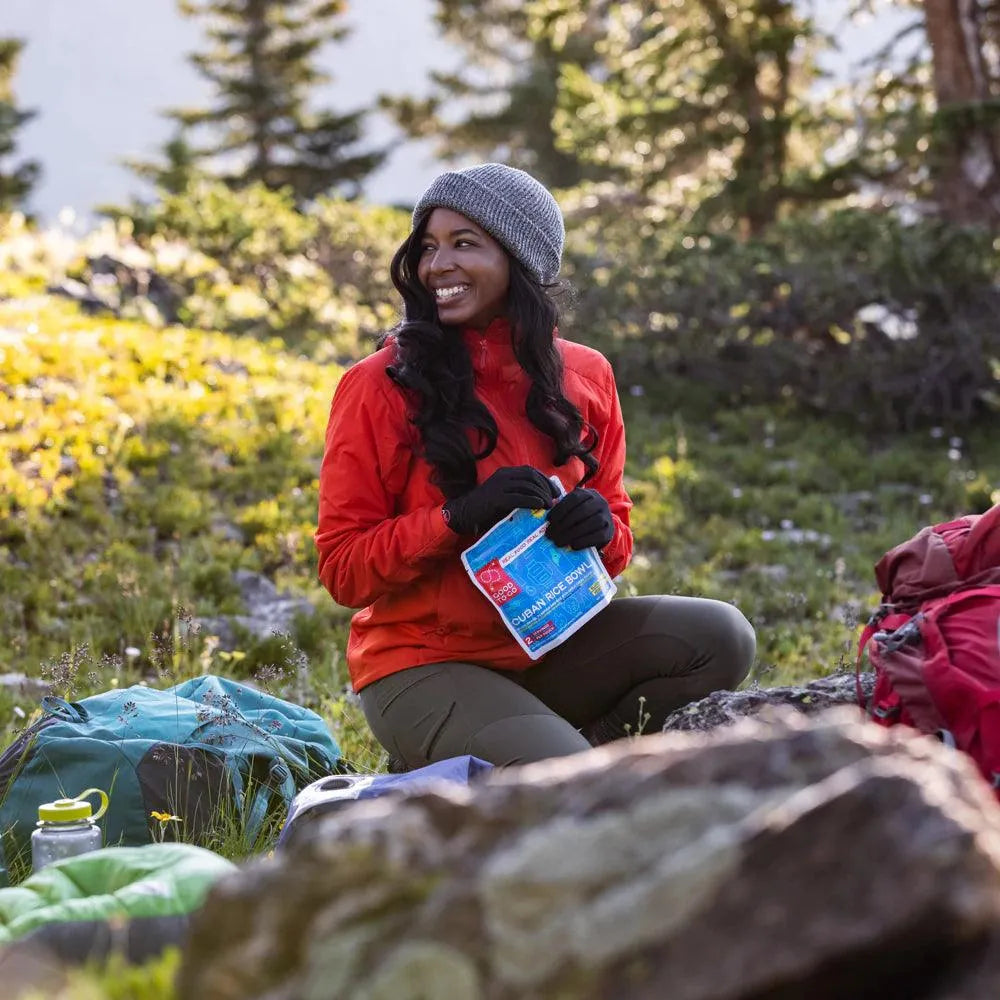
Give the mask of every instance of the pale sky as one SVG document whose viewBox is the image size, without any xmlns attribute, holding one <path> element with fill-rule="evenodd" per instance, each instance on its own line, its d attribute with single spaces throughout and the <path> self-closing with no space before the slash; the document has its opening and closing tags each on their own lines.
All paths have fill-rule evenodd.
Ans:
<svg viewBox="0 0 1000 1000">
<path fill-rule="evenodd" d="M 0 35 L 27 39 L 15 85 L 18 104 L 39 113 L 19 134 L 18 158 L 39 158 L 45 171 L 29 205 L 45 220 L 52 220 L 65 205 L 85 216 L 98 203 L 124 203 L 131 194 L 144 194 L 141 182 L 117 162 L 124 156 L 150 157 L 171 134 L 172 124 L 159 113 L 169 106 L 202 104 L 207 88 L 186 61 L 186 54 L 201 47 L 200 25 L 178 14 L 175 0 L 0 0 Z M 326 48 L 322 64 L 335 80 L 316 101 L 343 113 L 370 103 L 378 92 L 422 93 L 429 69 L 454 69 L 462 55 L 438 38 L 433 20 L 434 0 L 354 0 L 349 18 L 356 31 L 345 43 Z M 366 183 L 365 196 L 376 202 L 413 202 L 443 166 L 433 161 L 427 144 L 406 144 Z M 837 29 L 842 52 L 830 61 L 831 69 L 844 77 L 900 20 L 891 13 L 875 24 Z M 839 23 L 844 0 L 800 0 L 810 5 L 819 22 L 832 31 Z M 369 135 L 374 146 L 386 141 L 393 132 L 387 121 L 371 118 Z"/>
<path fill-rule="evenodd" d="M 170 135 L 172 124 L 158 112 L 169 106 L 200 104 L 208 89 L 184 57 L 201 46 L 199 25 L 177 14 L 176 0 L 0 0 L 0 35 L 26 39 L 14 90 L 20 107 L 38 110 L 38 115 L 20 131 L 17 160 L 32 157 L 41 160 L 44 174 L 29 205 L 45 219 L 52 219 L 66 205 L 84 214 L 99 203 L 124 202 L 131 193 L 141 193 L 141 183 L 116 161 L 125 156 L 151 156 Z M 454 63 L 455 52 L 436 37 L 432 0 L 355 0 L 349 17 L 356 30 L 346 42 L 326 48 L 322 64 L 335 79 L 316 99 L 343 113 L 367 104 L 381 91 L 422 92 L 429 69 L 447 59 Z M 413 201 L 440 170 L 423 144 L 396 153 L 384 167 L 370 177 L 365 194 L 374 201 Z M 391 129 L 387 122 L 371 119 L 370 139 L 375 146 L 389 138 Z"/>
</svg>

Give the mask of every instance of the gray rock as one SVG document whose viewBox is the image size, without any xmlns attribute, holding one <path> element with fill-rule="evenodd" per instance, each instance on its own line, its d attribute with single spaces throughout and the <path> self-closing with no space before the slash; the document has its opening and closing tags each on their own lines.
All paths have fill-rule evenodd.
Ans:
<svg viewBox="0 0 1000 1000">
<path fill-rule="evenodd" d="M 114 306 L 85 283 L 71 278 L 66 278 L 62 282 L 47 287 L 46 291 L 50 294 L 66 297 L 76 302 L 86 314 L 93 314 L 107 312 L 118 315 Z"/>
<path fill-rule="evenodd" d="M 39 944 L 21 940 L 0 949 L 0 980 L 3 984 L 2 995 L 6 1000 L 30 1000 L 34 998 L 61 996 L 69 975 L 68 969 L 50 950 Z"/>
<path fill-rule="evenodd" d="M 210 525 L 210 529 L 213 535 L 226 541 L 230 541 L 242 544 L 246 541 L 244 533 L 235 523 L 224 517 L 216 515 L 211 518 Z"/>
<path fill-rule="evenodd" d="M 16 697 L 31 698 L 48 694 L 51 688 L 49 683 L 39 678 L 31 677 L 19 672 L 7 672 L 0 675 L 0 686 Z"/>
<path fill-rule="evenodd" d="M 275 634 L 287 633 L 291 628 L 297 616 L 315 614 L 313 606 L 307 599 L 287 595 L 279 592 L 273 583 L 263 575 L 246 570 L 238 570 L 233 574 L 246 607 L 246 614 L 200 618 L 196 620 L 202 634 L 211 634 L 219 637 L 219 648 L 226 650 L 235 649 L 238 643 L 238 633 L 242 631 L 257 639 L 263 639 Z"/>
<path fill-rule="evenodd" d="M 779 540 L 795 545 L 814 544 L 824 549 L 829 548 L 832 543 L 832 537 L 827 534 L 818 532 L 813 529 L 803 529 L 792 526 L 778 529 L 767 529 L 761 531 L 761 538 L 765 541 Z"/>
<path fill-rule="evenodd" d="M 775 584 L 782 584 L 789 578 L 790 570 L 788 566 L 780 564 L 772 564 L 756 565 L 752 569 L 724 570 L 718 572 L 717 577 L 721 581 L 735 584 L 745 580 L 751 574 L 761 577 Z"/>
<path fill-rule="evenodd" d="M 104 298 L 117 307 L 121 307 L 131 302 L 147 302 L 155 311 L 157 317 L 164 323 L 173 323 L 178 321 L 178 312 L 183 296 L 183 289 L 149 268 L 130 265 L 108 255 L 104 254 L 87 260 L 91 287 L 100 289 Z"/>
<path fill-rule="evenodd" d="M 830 499 L 831 503 L 847 516 L 857 516 L 861 511 L 865 511 L 878 502 L 870 490 L 861 490 L 831 494 Z"/>
<path fill-rule="evenodd" d="M 532 766 L 495 772 L 483 783 L 354 804 L 326 818 L 298 845 L 217 884 L 194 922 L 179 977 L 178 995 L 219 1000 L 309 1000 L 336 996 L 359 1000 L 662 1000 L 831 1000 L 883 996 L 916 1000 L 986 1000 L 968 989 L 1000 988 L 989 957 L 1000 919 L 1000 844 L 997 802 L 967 760 L 927 738 L 858 722 L 856 714 L 841 707 L 810 719 L 788 708 L 705 735 L 659 734 Z"/>
<path fill-rule="evenodd" d="M 861 715 L 855 673 L 838 673 L 812 681 L 800 686 L 764 688 L 754 685 L 740 691 L 718 691 L 699 701 L 690 704 L 670 714 L 663 724 L 663 731 L 708 731 L 734 722 L 743 717 L 754 715 L 767 707 L 788 706 L 809 715 L 840 704 L 857 706 Z M 865 671 L 860 678 L 862 700 L 866 701 L 871 695 L 874 684 L 874 674 Z"/>
</svg>

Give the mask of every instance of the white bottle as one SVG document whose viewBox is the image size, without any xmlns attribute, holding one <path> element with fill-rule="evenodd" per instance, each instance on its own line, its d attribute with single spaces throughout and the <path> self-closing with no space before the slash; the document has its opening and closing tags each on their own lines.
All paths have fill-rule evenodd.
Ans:
<svg viewBox="0 0 1000 1000">
<path fill-rule="evenodd" d="M 61 799 L 38 805 L 38 823 L 31 837 L 32 870 L 36 872 L 55 861 L 85 853 L 102 847 L 102 834 L 96 820 L 103 816 L 108 806 L 108 795 L 100 789 L 90 788 L 80 793 L 77 797 Z M 98 795 L 102 802 L 97 813 L 93 814 L 91 802 L 85 800 L 88 795 Z"/>
</svg>

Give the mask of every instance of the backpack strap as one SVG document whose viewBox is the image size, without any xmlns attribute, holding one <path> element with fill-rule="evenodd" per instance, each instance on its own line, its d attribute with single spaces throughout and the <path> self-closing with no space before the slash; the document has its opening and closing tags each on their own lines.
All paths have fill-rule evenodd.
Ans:
<svg viewBox="0 0 1000 1000">
<path fill-rule="evenodd" d="M 46 696 L 41 699 L 41 708 L 46 715 L 72 723 L 82 723 L 88 721 L 90 716 L 86 708 L 78 702 L 69 702 L 62 698 L 55 696 Z"/>
<path fill-rule="evenodd" d="M 867 711 L 867 703 L 861 683 L 861 668 L 865 652 L 869 643 L 878 630 L 883 620 L 896 610 L 895 606 L 884 601 L 875 610 L 870 617 L 859 639 L 855 670 L 855 686 L 857 702 L 861 709 Z"/>
<path fill-rule="evenodd" d="M 246 717 L 237 716 L 222 719 L 212 718 L 198 726 L 191 734 L 190 745 L 211 746 L 217 751 L 221 749 L 248 843 L 253 844 L 260 834 L 275 796 L 279 795 L 286 808 L 290 807 L 298 788 L 295 775 L 300 774 L 303 784 L 310 771 L 309 761 L 268 731 Z M 267 778 L 254 778 L 254 763 L 267 761 Z M 238 733 L 243 733 L 243 744 L 239 743 Z"/>
<path fill-rule="evenodd" d="M 866 626 L 859 641 L 855 670 L 855 688 L 856 698 L 858 705 L 863 711 L 867 711 L 867 700 L 864 693 L 861 681 L 861 667 L 866 647 L 875 631 L 870 626 Z"/>
<path fill-rule="evenodd" d="M 868 710 L 861 683 L 861 668 L 865 651 L 870 641 L 877 637 L 882 624 L 889 616 L 897 616 L 895 627 L 891 632 L 898 632 L 919 613 L 919 608 L 927 602 L 956 593 L 1000 583 L 1000 566 L 987 569 L 973 577 L 958 584 L 946 584 L 926 590 L 899 603 L 890 603 L 884 594 L 882 603 L 873 612 L 860 636 L 855 671 L 855 684 L 857 701 L 861 708 Z M 897 648 L 908 640 L 910 634 L 904 633 L 894 640 L 890 640 L 890 649 Z"/>
<path fill-rule="evenodd" d="M 287 763 L 279 757 L 271 760 L 266 780 L 251 784 L 250 779 L 253 761 L 252 757 L 243 757 L 244 766 L 239 766 L 235 760 L 229 758 L 229 772 L 235 797 L 239 805 L 242 827 L 248 844 L 253 845 L 259 837 L 271 808 L 274 797 L 278 795 L 287 809 L 294 799 L 297 789 L 293 773 Z"/>
<path fill-rule="evenodd" d="M 960 749 L 969 750 L 972 732 L 985 744 L 990 743 L 989 760 L 992 772 L 1000 770 L 1000 741 L 991 729 L 975 721 L 976 717 L 997 702 L 1000 689 L 996 672 L 1000 664 L 1000 620 L 996 617 L 1000 606 L 1000 585 L 990 585 L 980 588 L 963 589 L 927 606 L 918 618 L 927 622 L 920 628 L 926 666 L 922 672 L 922 680 L 934 706 L 947 719 Z"/>
</svg>

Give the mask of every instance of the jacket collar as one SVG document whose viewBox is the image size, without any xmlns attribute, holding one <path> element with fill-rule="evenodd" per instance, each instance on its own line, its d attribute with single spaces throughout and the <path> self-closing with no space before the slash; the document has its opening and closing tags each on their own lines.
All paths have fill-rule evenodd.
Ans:
<svg viewBox="0 0 1000 1000">
<path fill-rule="evenodd" d="M 513 350 L 510 324 L 506 318 L 501 317 L 494 320 L 483 330 L 470 327 L 463 328 L 462 337 L 470 356 L 477 381 L 489 381 L 516 382 L 525 376 Z M 557 327 L 553 332 L 554 338 L 559 339 L 559 331 Z"/>
<path fill-rule="evenodd" d="M 467 327 L 462 330 L 462 338 L 468 350 L 477 381 L 488 382 L 517 382 L 524 374 L 513 350 L 510 324 L 506 318 L 496 318 L 483 330 Z"/>
</svg>

